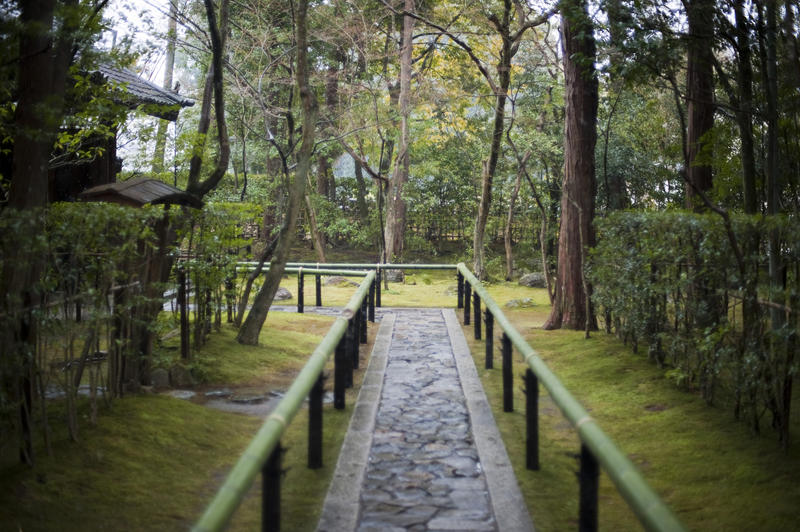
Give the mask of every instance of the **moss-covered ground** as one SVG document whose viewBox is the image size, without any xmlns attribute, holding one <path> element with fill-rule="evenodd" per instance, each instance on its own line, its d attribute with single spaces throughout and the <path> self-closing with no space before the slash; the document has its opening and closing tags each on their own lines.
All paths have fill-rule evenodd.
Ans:
<svg viewBox="0 0 800 532">
<path fill-rule="evenodd" d="M 48 456 L 42 445 L 38 445 L 36 465 L 33 469 L 15 464 L 11 450 L 6 448 L 0 468 L 0 530 L 48 531 L 53 530 L 186 530 L 197 520 L 233 464 L 255 434 L 263 420 L 256 417 L 218 411 L 199 404 L 159 394 L 127 396 L 101 408 L 97 426 L 89 425 L 87 401 L 80 405 L 81 428 L 78 443 L 69 440 L 60 417 L 63 408 L 57 401 L 50 405 L 54 455 Z M 286 389 L 333 321 L 330 317 L 273 312 L 263 330 L 258 348 L 237 345 L 234 330 L 226 327 L 210 336 L 208 344 L 196 355 L 192 365 L 207 383 L 197 386 L 200 391 L 213 385 L 256 390 Z M 302 408 L 281 442 L 288 449 L 284 458 L 283 521 L 285 530 L 314 530 L 334 468 L 364 369 L 355 373 L 355 387 L 347 391 L 347 409 L 338 412 L 327 403 L 324 408 L 324 468 L 310 471 L 307 467 L 307 411 Z M 231 530 L 252 530 L 260 527 L 260 482 L 256 482 L 232 521 Z M 366 358 L 378 327 L 371 326 L 368 344 L 361 347 L 361 356 Z"/>
<path fill-rule="evenodd" d="M 581 332 L 540 330 L 550 308 L 544 291 L 498 282 L 487 287 L 501 307 L 512 299 L 527 300 L 520 308 L 503 308 L 508 317 L 623 451 L 639 466 L 644 476 L 691 530 L 792 530 L 800 517 L 800 447 L 795 443 L 787 453 L 779 448 L 773 434 L 752 435 L 745 424 L 733 420 L 729 407 L 708 407 L 697 394 L 676 388 L 661 370 L 610 336 L 597 332 L 587 341 Z M 51 406 L 54 454 L 51 458 L 40 448 L 34 470 L 12 465 L 13 457 L 6 456 L 0 467 L 0 530 L 182 530 L 195 521 L 261 423 L 261 419 L 217 411 L 190 402 L 157 395 L 137 395 L 114 401 L 109 408 L 101 408 L 98 426 L 89 425 L 87 406 L 82 404 L 80 442 L 69 442 L 56 404 Z M 524 467 L 523 363 L 518 359 L 515 368 L 515 413 L 502 413 L 500 369 L 483 370 L 484 342 L 472 340 L 471 326 L 464 330 L 535 523 L 540 530 L 570 530 L 576 528 L 578 441 L 574 431 L 543 390 L 541 400 L 541 471 L 529 473 Z M 286 387 L 329 326 L 331 318 L 271 312 L 257 349 L 237 345 L 233 330 L 224 327 L 195 358 L 194 369 L 209 385 L 269 389 Z M 348 408 L 340 413 L 325 405 L 325 468 L 314 471 L 306 469 L 306 414 L 302 409 L 282 441 L 287 448 L 283 513 L 285 530 L 310 530 L 314 528 L 355 399 L 355 389 L 348 392 Z M 406 285 L 393 283 L 383 295 L 384 306 L 455 306 L 454 277 L 444 273 L 415 273 Z M 605 475 L 601 477 L 600 521 L 602 530 L 636 530 L 636 520 Z M 260 511 L 257 485 L 236 515 L 233 530 L 257 529 Z M 347 301 L 354 287 L 324 287 L 323 302 L 329 306 Z M 795 400 L 793 434 L 800 432 L 800 404 Z M 306 281 L 305 302 L 313 304 L 314 286 Z M 292 292 L 296 291 L 295 277 L 284 282 Z M 370 327 L 370 341 L 377 329 Z"/>
<path fill-rule="evenodd" d="M 541 330 L 549 311 L 545 290 L 527 289 L 499 282 L 488 289 L 501 307 L 510 299 L 531 298 L 531 306 L 503 311 L 567 387 L 638 467 L 643 475 L 689 529 L 722 531 L 737 530 L 796 530 L 800 514 L 800 447 L 796 444 L 786 453 L 779 448 L 774 433 L 752 434 L 745 424 L 734 420 L 729 407 L 709 407 L 697 394 L 676 388 L 661 370 L 611 336 L 599 331 L 586 340 L 583 332 Z M 541 471 L 525 470 L 525 424 L 522 376 L 527 366 L 515 356 L 514 413 L 503 413 L 501 369 L 484 370 L 485 342 L 473 340 L 473 327 L 464 327 L 476 364 L 536 526 L 542 530 L 570 530 L 576 527 L 578 500 L 577 479 L 579 443 L 575 432 L 542 388 L 540 399 L 540 443 Z M 600 520 L 601 530 L 635 530 L 641 527 L 606 475 L 601 475 Z M 800 401 L 794 400 L 793 434 L 800 432 Z M 495 359 L 495 368 L 500 368 L 499 349 Z"/>
</svg>

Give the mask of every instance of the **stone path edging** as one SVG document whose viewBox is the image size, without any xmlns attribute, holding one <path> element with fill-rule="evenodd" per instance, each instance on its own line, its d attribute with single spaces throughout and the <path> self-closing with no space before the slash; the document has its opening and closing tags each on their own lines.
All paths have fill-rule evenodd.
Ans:
<svg viewBox="0 0 800 532">
<path fill-rule="evenodd" d="M 345 438 L 317 528 L 318 531 L 341 532 L 355 530 L 359 514 L 359 500 L 361 488 L 371 446 L 376 413 L 378 408 L 396 315 L 388 313 L 383 315 L 362 384 Z"/>
<path fill-rule="evenodd" d="M 454 310 L 446 308 L 443 313 L 447 327 L 461 383 L 467 402 L 473 434 L 488 485 L 491 501 L 499 531 L 534 531 L 534 526 L 519 488 L 512 466 L 478 375 L 469 349 Z"/>
</svg>

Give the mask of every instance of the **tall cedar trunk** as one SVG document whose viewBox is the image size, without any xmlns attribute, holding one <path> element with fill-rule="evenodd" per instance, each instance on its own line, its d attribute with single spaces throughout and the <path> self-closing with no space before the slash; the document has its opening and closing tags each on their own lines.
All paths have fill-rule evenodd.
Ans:
<svg viewBox="0 0 800 532">
<path fill-rule="evenodd" d="M 409 151 L 409 139 L 410 89 L 413 43 L 413 31 L 415 20 L 409 16 L 403 16 L 403 33 L 400 54 L 399 104 L 401 117 L 399 145 L 395 168 L 392 178 L 389 183 L 387 198 L 385 236 L 387 261 L 391 262 L 402 257 L 406 222 L 406 206 L 403 189 L 408 180 L 410 164 Z M 415 11 L 414 0 L 405 0 L 404 7 L 406 11 L 411 12 Z"/>
<path fill-rule="evenodd" d="M 577 330 L 596 327 L 592 309 L 587 304 L 588 296 L 583 277 L 585 247 L 593 247 L 595 238 L 592 224 L 594 215 L 595 183 L 595 169 L 594 156 L 596 140 L 596 125 L 598 102 L 598 84 L 594 70 L 595 52 L 592 25 L 587 13 L 585 0 L 566 0 L 561 2 L 562 24 L 562 43 L 565 79 L 565 156 L 561 204 L 561 224 L 559 234 L 558 271 L 555 289 L 555 299 L 551 314 L 544 325 L 544 329 L 568 328 Z"/>
<path fill-rule="evenodd" d="M 40 209 L 48 203 L 48 163 L 55 138 L 63 116 L 66 76 L 72 56 L 72 38 L 77 20 L 67 20 L 60 29 L 61 34 L 56 41 L 53 34 L 56 1 L 52 0 L 28 0 L 19 2 L 21 30 L 19 42 L 18 99 L 14 117 L 14 136 L 13 163 L 8 208 L 19 210 Z M 44 267 L 40 257 L 30 256 L 29 260 L 11 261 L 6 264 L 0 280 L 5 306 L 4 313 L 16 318 L 7 322 L 7 338 L 13 339 L 13 344 L 4 346 L 5 357 L 15 357 L 5 365 L 15 372 L 9 382 L 11 399 L 19 404 L 20 420 L 20 458 L 23 463 L 33 464 L 32 427 L 33 357 L 36 347 L 36 327 L 32 309 L 40 303 L 41 297 L 36 288 Z M 26 239 L 34 239 L 44 231 L 43 218 L 37 216 L 29 234 L 17 234 L 20 250 L 27 247 Z"/>
<path fill-rule="evenodd" d="M 163 85 L 164 89 L 170 91 L 173 87 L 173 74 L 175 58 L 177 27 L 177 0 L 171 0 L 170 5 L 167 40 L 164 71 Z M 152 166 L 152 171 L 156 173 L 164 172 L 164 162 L 167 131 L 169 121 L 164 119 L 160 119 L 158 125 L 156 136 L 156 141 Z"/>
<path fill-rule="evenodd" d="M 499 81 L 499 86 L 496 94 L 493 135 L 488 162 L 484 163 L 481 179 L 481 193 L 476 220 L 473 239 L 473 251 L 474 255 L 473 266 L 474 274 L 480 279 L 486 279 L 485 262 L 485 235 L 490 209 L 493 180 L 501 149 L 505 118 L 505 109 L 508 91 L 510 84 L 511 62 L 513 55 L 509 27 L 511 12 L 511 3 L 506 1 L 502 20 L 499 24 L 502 41 L 502 46 L 497 69 Z"/>
<path fill-rule="evenodd" d="M 704 208 L 703 200 L 697 195 L 696 190 L 705 193 L 712 189 L 712 166 L 702 160 L 709 161 L 709 157 L 705 155 L 698 161 L 705 144 L 711 140 L 706 137 L 713 127 L 714 122 L 713 38 L 713 22 L 714 0 L 692 0 L 687 3 L 687 15 L 689 28 L 687 70 L 688 130 L 687 146 L 688 154 L 687 178 L 689 182 L 686 193 L 687 207 L 700 210 Z"/>
<path fill-rule="evenodd" d="M 737 82 L 739 89 L 738 107 L 736 113 L 737 120 L 740 132 L 744 209 L 747 214 L 756 214 L 758 210 L 758 199 L 756 190 L 756 175 L 752 118 L 752 105 L 753 93 L 752 84 L 753 76 L 751 58 L 750 29 L 744 11 L 744 0 L 736 0 L 734 5 L 736 25 L 736 34 L 738 54 L 737 73 Z"/>
<path fill-rule="evenodd" d="M 315 98 L 309 87 L 308 80 L 307 47 L 307 25 L 306 20 L 308 0 L 301 0 L 298 4 L 296 14 L 297 53 L 296 82 L 302 105 L 303 119 L 301 147 L 297 155 L 297 163 L 294 177 L 289 194 L 285 220 L 281 229 L 274 257 L 270 265 L 270 269 L 261 288 L 256 296 L 252 307 L 237 336 L 237 342 L 248 345 L 257 345 L 260 332 L 280 283 L 294 238 L 297 220 L 304 196 L 305 186 L 309 173 L 311 156 L 314 145 L 315 125 L 317 112 Z"/>
</svg>

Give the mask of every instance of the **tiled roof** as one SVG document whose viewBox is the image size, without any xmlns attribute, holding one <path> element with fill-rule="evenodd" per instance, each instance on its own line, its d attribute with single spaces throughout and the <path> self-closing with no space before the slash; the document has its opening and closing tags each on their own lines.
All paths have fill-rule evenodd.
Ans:
<svg viewBox="0 0 800 532">
<path fill-rule="evenodd" d="M 176 93 L 165 89 L 140 77 L 132 71 L 126 68 L 118 68 L 107 65 L 101 65 L 97 68 L 103 78 L 124 87 L 126 94 L 125 103 L 136 106 L 149 104 L 159 106 L 169 106 L 170 109 L 150 110 L 151 114 L 170 120 L 175 120 L 180 108 L 194 105 L 194 101 L 183 97 Z"/>
</svg>

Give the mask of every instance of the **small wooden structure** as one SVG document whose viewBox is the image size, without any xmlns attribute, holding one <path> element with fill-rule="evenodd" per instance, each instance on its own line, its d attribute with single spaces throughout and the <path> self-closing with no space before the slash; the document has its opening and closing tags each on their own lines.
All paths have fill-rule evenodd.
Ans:
<svg viewBox="0 0 800 532">
<path fill-rule="evenodd" d="M 71 159 L 61 164 L 50 172 L 48 197 L 53 201 L 76 201 L 84 190 L 97 186 L 115 183 L 117 174 L 121 171 L 122 161 L 117 156 L 117 139 L 115 133 L 112 137 L 91 139 L 85 142 L 87 148 L 102 148 L 97 156 L 90 160 Z M 183 97 L 175 92 L 160 87 L 140 77 L 129 69 L 100 65 L 91 77 L 99 84 L 108 82 L 113 100 L 132 110 L 139 109 L 151 116 L 172 121 L 176 120 L 179 112 L 182 108 L 194 105 L 194 101 Z"/>
<path fill-rule="evenodd" d="M 156 179 L 142 177 L 138 177 L 124 181 L 105 184 L 92 187 L 80 193 L 79 198 L 84 201 L 103 201 L 138 207 L 148 204 L 173 204 L 184 205 L 197 208 L 202 208 L 202 201 L 197 197 Z"/>
</svg>

